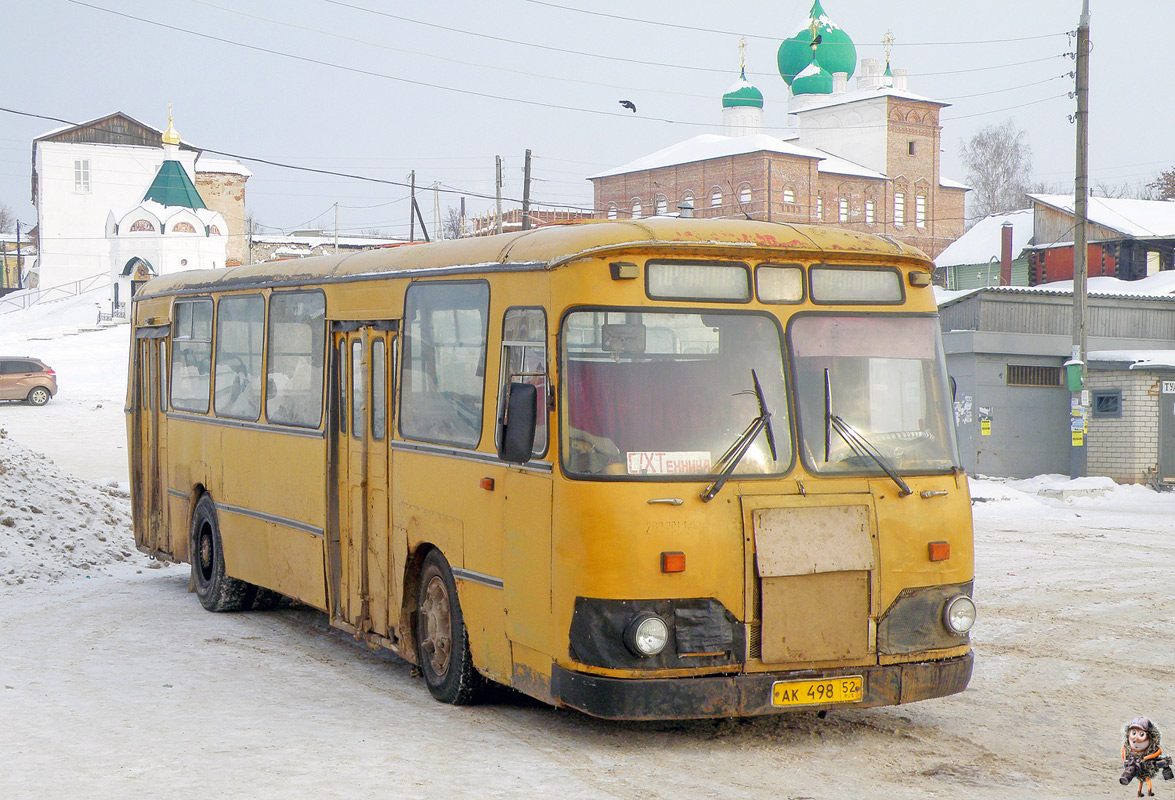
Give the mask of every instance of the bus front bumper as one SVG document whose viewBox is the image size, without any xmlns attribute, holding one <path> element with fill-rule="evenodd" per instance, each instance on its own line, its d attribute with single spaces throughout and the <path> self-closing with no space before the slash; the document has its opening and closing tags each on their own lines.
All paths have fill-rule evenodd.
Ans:
<svg viewBox="0 0 1175 800">
<path fill-rule="evenodd" d="M 627 679 L 606 677 L 571 671 L 552 665 L 551 692 L 554 704 L 570 707 L 595 717 L 620 720 L 654 720 L 752 716 L 843 707 L 854 708 L 893 705 L 955 694 L 964 690 L 971 678 L 974 656 L 969 654 L 949 659 L 845 669 L 725 675 L 687 678 Z M 773 683 L 782 680 L 818 680 L 858 674 L 864 677 L 863 698 L 860 702 L 839 705 L 774 706 L 771 701 Z"/>
</svg>

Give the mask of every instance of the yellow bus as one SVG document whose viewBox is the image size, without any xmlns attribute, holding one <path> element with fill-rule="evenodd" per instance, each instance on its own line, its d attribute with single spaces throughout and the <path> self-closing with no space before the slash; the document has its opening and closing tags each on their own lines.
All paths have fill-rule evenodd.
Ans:
<svg viewBox="0 0 1175 800">
<path fill-rule="evenodd" d="M 127 406 L 136 544 L 155 558 L 191 564 L 192 588 L 211 611 L 269 608 L 285 596 L 326 612 L 331 624 L 418 665 L 432 695 L 447 703 L 474 703 L 492 681 L 550 703 L 613 719 L 700 718 L 898 704 L 961 692 L 970 680 L 973 558 L 969 492 L 958 454 L 928 257 L 889 238 L 825 228 L 736 220 L 656 219 L 546 227 L 518 233 L 159 277 L 135 295 Z"/>
</svg>

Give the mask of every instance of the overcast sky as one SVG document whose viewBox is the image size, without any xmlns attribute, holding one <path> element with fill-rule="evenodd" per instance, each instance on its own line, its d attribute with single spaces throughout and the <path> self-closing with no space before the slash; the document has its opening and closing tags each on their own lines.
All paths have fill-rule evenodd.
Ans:
<svg viewBox="0 0 1175 800">
<path fill-rule="evenodd" d="M 788 139 L 787 90 L 776 69 L 776 49 L 805 20 L 810 0 L 635 2 L 620 0 L 447 0 L 431 3 L 328 0 L 33 0 L 4 6 L 5 82 L 0 107 L 78 122 L 121 111 L 162 130 L 170 100 L 180 136 L 199 148 L 400 182 L 414 169 L 418 187 L 441 186 L 465 192 L 470 213 L 491 210 L 493 189 L 494 156 L 503 156 L 506 198 L 521 198 L 523 151 L 533 150 L 534 202 L 590 208 L 593 194 L 585 177 L 701 133 L 721 133 L 720 97 L 738 75 L 738 36 L 747 36 L 747 75 L 764 93 L 766 131 Z M 943 175 L 965 181 L 959 145 L 983 126 L 1010 118 L 1027 133 L 1034 157 L 1034 178 L 1071 190 L 1075 157 L 1071 69 L 1080 0 L 893 0 L 824 0 L 824 8 L 855 40 L 859 57 L 882 57 L 885 31 L 894 34 L 892 65 L 909 69 L 909 90 L 943 102 Z M 1175 28 L 1173 0 L 1092 0 L 1090 185 L 1140 184 L 1175 163 L 1171 33 Z M 274 229 L 333 228 L 336 201 L 343 233 L 374 229 L 407 234 L 407 188 L 313 174 L 244 161 L 254 173 L 247 186 L 247 205 L 258 221 Z M 30 198 L 31 140 L 59 124 L 0 111 L 0 197 L 26 224 L 36 221 Z M 433 194 L 419 197 L 426 219 L 432 220 Z M 442 206 L 457 205 L 459 194 L 441 194 Z M 618 106 L 621 98 L 636 103 L 636 115 Z"/>
</svg>

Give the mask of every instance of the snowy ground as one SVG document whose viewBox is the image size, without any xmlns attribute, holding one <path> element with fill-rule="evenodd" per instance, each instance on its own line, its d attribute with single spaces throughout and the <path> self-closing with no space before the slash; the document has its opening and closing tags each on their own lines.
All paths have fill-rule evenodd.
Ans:
<svg viewBox="0 0 1175 800">
<path fill-rule="evenodd" d="M 435 703 L 406 664 L 329 629 L 322 615 L 299 607 L 247 614 L 207 614 L 189 593 L 186 568 L 160 567 L 134 551 L 129 522 L 122 410 L 127 328 L 29 342 L 0 314 L 0 352 L 42 356 L 58 370 L 63 391 L 43 409 L 0 403 L 0 556 L 0 798 L 350 798 L 369 794 L 397 798 L 767 798 L 1133 797 L 1135 789 L 1118 786 L 1121 725 L 1142 712 L 1175 732 L 1175 607 L 1167 580 L 1175 550 L 1175 495 L 1094 479 L 974 480 L 979 621 L 972 635 L 977 659 L 973 683 L 963 695 L 901 707 L 730 721 L 623 724 L 603 722 L 506 694 L 485 707 L 455 708 Z M 1175 785 L 1158 782 L 1157 796 L 1175 797 Z M 51 329 L 64 312 L 29 325 Z"/>
</svg>

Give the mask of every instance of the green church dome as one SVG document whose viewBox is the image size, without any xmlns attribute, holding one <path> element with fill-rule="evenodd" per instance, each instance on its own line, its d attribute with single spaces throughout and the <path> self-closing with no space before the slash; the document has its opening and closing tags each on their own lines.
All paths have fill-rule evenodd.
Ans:
<svg viewBox="0 0 1175 800">
<path fill-rule="evenodd" d="M 722 97 L 722 108 L 743 107 L 754 107 L 762 109 L 764 105 L 764 101 L 762 93 L 745 79 L 745 68 L 740 78 Z"/>
<path fill-rule="evenodd" d="M 817 64 L 811 64 L 808 68 L 795 77 L 791 85 L 793 95 L 810 94 L 831 94 L 833 90 L 833 75 Z"/>
<path fill-rule="evenodd" d="M 842 72 L 851 77 L 855 71 L 857 60 L 855 46 L 848 34 L 827 15 L 819 0 L 815 0 L 809 15 L 809 23 L 792 37 L 782 42 L 777 54 L 777 64 L 781 76 L 792 89 L 793 94 L 831 92 L 831 74 Z M 813 75 L 813 81 L 805 80 L 801 85 L 809 88 L 797 89 L 795 81 L 814 62 L 820 70 L 828 74 L 829 89 L 812 91 L 814 86 L 824 86 L 823 78 Z M 815 37 L 820 37 L 813 52 L 812 43 Z"/>
</svg>

